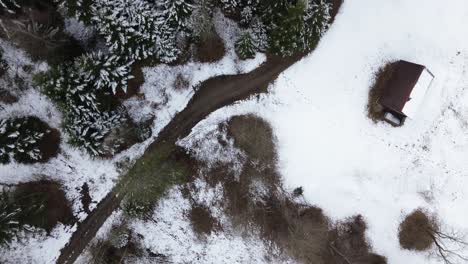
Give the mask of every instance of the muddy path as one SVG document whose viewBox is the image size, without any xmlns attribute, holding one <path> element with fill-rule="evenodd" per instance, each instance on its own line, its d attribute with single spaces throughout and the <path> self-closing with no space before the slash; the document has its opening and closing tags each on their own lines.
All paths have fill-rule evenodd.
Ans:
<svg viewBox="0 0 468 264">
<path fill-rule="evenodd" d="M 128 172 L 122 176 L 116 185 L 79 226 L 60 253 L 57 263 L 62 264 L 73 264 L 96 234 L 100 228 L 108 218 L 120 205 L 128 190 L 127 186 L 145 174 L 156 177 L 155 170 L 151 165 L 155 159 L 161 159 L 161 150 L 175 146 L 176 141 L 189 135 L 193 127 L 213 112 L 225 106 L 261 93 L 266 93 L 269 85 L 284 71 L 307 54 L 303 53 L 287 58 L 269 56 L 265 63 L 249 73 L 244 74 L 219 76 L 207 80 L 200 85 L 195 94 L 184 110 L 178 113 L 172 120 L 160 133 L 157 138 L 146 150 L 144 154 Z M 343 0 L 330 0 L 333 4 L 332 17 L 332 23 L 339 10 Z"/>
<path fill-rule="evenodd" d="M 268 87 L 279 75 L 283 71 L 303 57 L 305 53 L 288 58 L 272 57 L 268 57 L 266 62 L 256 69 L 249 73 L 236 75 L 219 76 L 209 79 L 201 84 L 197 91 L 184 110 L 178 113 L 173 119 L 160 133 L 158 137 L 147 149 L 144 154 L 129 172 L 121 177 L 120 181 L 114 189 L 107 195 L 78 227 L 70 239 L 69 243 L 62 249 L 59 257 L 56 263 L 73 263 L 96 234 L 99 229 L 110 215 L 119 207 L 122 200 L 126 194 L 126 186 L 138 176 L 144 173 L 151 173 L 144 161 L 151 161 L 154 154 L 169 145 L 175 145 L 176 141 L 190 134 L 193 127 L 211 113 L 223 107 L 257 94 L 267 92 Z"/>
</svg>

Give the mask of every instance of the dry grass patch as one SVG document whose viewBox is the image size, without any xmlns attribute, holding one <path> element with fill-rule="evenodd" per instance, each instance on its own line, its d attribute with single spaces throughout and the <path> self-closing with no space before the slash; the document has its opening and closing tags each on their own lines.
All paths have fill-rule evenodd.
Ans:
<svg viewBox="0 0 468 264">
<path fill-rule="evenodd" d="M 399 230 L 399 241 L 402 248 L 410 250 L 422 251 L 427 250 L 433 245 L 434 241 L 434 236 L 438 229 L 438 227 L 434 219 L 428 216 L 427 213 L 420 209 L 418 209 L 407 216 L 400 225 Z"/>
<path fill-rule="evenodd" d="M 396 62 L 389 62 L 383 66 L 375 73 L 374 82 L 369 92 L 369 96 L 368 103 L 367 107 L 368 117 L 375 122 L 384 120 L 384 112 L 382 107 L 379 103 L 379 99 L 381 98 L 384 88 L 386 84 L 392 76 L 396 66 Z"/>
<path fill-rule="evenodd" d="M 242 116 L 234 116 L 228 123 L 228 128 L 227 129 L 228 135 L 234 139 L 234 145 L 238 148 L 246 152 L 246 153 L 253 162 L 261 163 L 270 167 L 276 167 L 277 156 L 275 142 L 273 132 L 271 126 L 264 120 L 253 115 L 244 115 Z"/>
</svg>

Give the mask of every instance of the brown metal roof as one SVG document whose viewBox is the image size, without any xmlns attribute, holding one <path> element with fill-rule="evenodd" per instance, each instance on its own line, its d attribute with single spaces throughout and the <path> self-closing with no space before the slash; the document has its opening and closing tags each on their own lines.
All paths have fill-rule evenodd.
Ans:
<svg viewBox="0 0 468 264">
<path fill-rule="evenodd" d="M 402 112 L 403 108 L 410 97 L 412 91 L 425 67 L 421 65 L 401 60 L 396 63 L 396 64 L 392 75 L 387 83 L 383 89 L 381 98 L 379 99 L 379 103 L 385 108 L 392 110 L 404 116 L 406 115 Z"/>
</svg>

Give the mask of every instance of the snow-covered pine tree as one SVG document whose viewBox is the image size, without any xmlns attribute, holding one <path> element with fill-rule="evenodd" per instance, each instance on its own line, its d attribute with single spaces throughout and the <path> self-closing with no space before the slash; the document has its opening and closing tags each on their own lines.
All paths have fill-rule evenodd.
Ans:
<svg viewBox="0 0 468 264">
<path fill-rule="evenodd" d="M 22 118 L 0 120 L 0 163 L 8 163 L 14 160 L 21 162 L 26 162 L 26 163 L 38 161 L 43 157 L 40 149 L 40 144 L 41 142 L 47 134 L 52 133 L 49 130 L 41 131 L 37 128 L 41 125 L 39 119 L 32 117 L 20 117 Z"/>
<path fill-rule="evenodd" d="M 119 126 L 126 118 L 126 112 L 112 96 L 119 88 L 125 91 L 127 82 L 131 77 L 130 72 L 130 63 L 114 55 L 105 55 L 101 53 L 82 55 L 72 63 L 54 68 L 45 75 L 38 81 L 44 93 L 57 103 L 65 114 L 64 127 L 70 135 L 70 144 L 84 147 L 91 155 L 96 156 L 111 152 L 113 150 L 105 149 L 101 146 L 105 136 L 114 128 Z"/>
<path fill-rule="evenodd" d="M 159 25 L 162 23 L 155 8 L 145 1 L 141 0 L 97 0 L 92 7 L 93 18 L 92 19 L 101 35 L 103 35 L 112 53 L 126 56 L 131 59 L 141 60 L 155 54 L 155 45 L 159 39 Z"/>
<path fill-rule="evenodd" d="M 7 246 L 13 239 L 21 226 L 19 222 L 21 211 L 19 207 L 12 202 L 7 191 L 1 191 L 0 194 L 0 246 Z"/>
<path fill-rule="evenodd" d="M 83 22 L 87 25 L 91 25 L 93 15 L 92 11 L 92 7 L 96 1 L 97 0 L 54 0 L 57 2 L 61 5 L 65 7 L 65 9 L 69 16 L 75 17 Z"/>
<path fill-rule="evenodd" d="M 250 33 L 251 32 L 244 32 L 236 42 L 235 45 L 236 52 L 241 59 L 245 59 L 252 58 L 255 56 L 256 48 L 254 44 L 253 39 Z"/>
<path fill-rule="evenodd" d="M 262 0 L 262 7 L 265 8 L 265 14 L 272 14 L 262 16 L 262 20 L 266 27 L 269 41 L 269 49 L 272 53 L 283 56 L 289 56 L 297 52 L 301 52 L 312 49 L 318 42 L 320 38 L 328 27 L 330 16 L 330 6 L 325 0 L 299 0 L 295 1 L 285 0 L 280 0 L 272 4 L 269 0 Z M 271 3 L 270 7 L 265 3 Z"/>
<path fill-rule="evenodd" d="M 15 13 L 17 9 L 21 8 L 19 4 L 18 4 L 16 0 L 0 0 L 0 9 L 1 11 L 5 11 L 8 13 L 13 14 Z"/>
<path fill-rule="evenodd" d="M 304 19 L 305 21 L 305 42 L 307 47 L 310 48 L 314 47 L 318 42 L 322 36 L 328 29 L 331 18 L 330 12 L 331 10 L 331 4 L 324 0 L 313 0 L 308 2 Z"/>
<path fill-rule="evenodd" d="M 304 19 L 306 4 L 302 1 L 298 1 L 296 4 L 287 6 L 284 13 L 277 14 L 274 19 L 270 27 L 269 34 L 269 47 L 271 52 L 278 55 L 285 56 L 289 56 L 295 53 L 295 52 L 304 50 L 304 34 L 305 28 Z"/>
<path fill-rule="evenodd" d="M 160 11 L 160 15 L 164 18 L 164 23 L 168 24 L 172 27 L 180 29 L 185 29 L 187 26 L 187 21 L 190 16 L 193 12 L 194 4 L 192 0 L 159 0 L 158 8 Z"/>
</svg>

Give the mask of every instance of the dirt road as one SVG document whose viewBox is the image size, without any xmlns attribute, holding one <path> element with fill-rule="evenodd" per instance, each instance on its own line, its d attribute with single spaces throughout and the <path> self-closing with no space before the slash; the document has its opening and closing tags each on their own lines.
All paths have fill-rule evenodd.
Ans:
<svg viewBox="0 0 468 264">
<path fill-rule="evenodd" d="M 125 186 L 133 180 L 135 175 L 148 172 L 146 161 L 150 161 L 155 152 L 161 149 L 162 145 L 173 145 L 180 138 L 187 136 L 195 125 L 206 117 L 212 112 L 225 106 L 259 93 L 266 92 L 269 84 L 275 80 L 279 74 L 305 55 L 303 54 L 288 58 L 270 57 L 258 68 L 251 72 L 246 74 L 221 76 L 210 79 L 202 83 L 194 96 L 190 101 L 185 109 L 176 115 L 172 121 L 161 131 L 156 141 L 150 145 L 143 156 L 127 174 L 121 177 L 120 181 L 117 185 L 97 206 L 79 226 L 72 236 L 68 244 L 62 249 L 59 257 L 56 263 L 73 263 L 96 234 L 99 229 L 110 215 L 118 208 L 122 200 L 126 194 L 126 190 Z"/>
<path fill-rule="evenodd" d="M 107 219 L 119 206 L 126 194 L 126 186 L 143 174 L 155 174 L 149 165 L 161 150 L 175 144 L 178 139 L 187 136 L 195 125 L 216 110 L 240 100 L 246 99 L 253 95 L 266 92 L 269 84 L 276 80 L 280 73 L 302 58 L 305 54 L 299 54 L 290 58 L 268 57 L 266 62 L 250 73 L 215 77 L 203 82 L 184 110 L 177 114 L 174 118 L 161 132 L 158 137 L 147 149 L 144 154 L 127 174 L 123 175 L 116 186 L 97 206 L 79 226 L 68 243 L 62 250 L 57 262 L 59 264 L 70 264 L 75 262 L 78 257 L 88 244 L 95 236 L 97 232 Z M 333 7 L 331 13 L 333 22 L 344 0 L 331 0 Z"/>
</svg>

